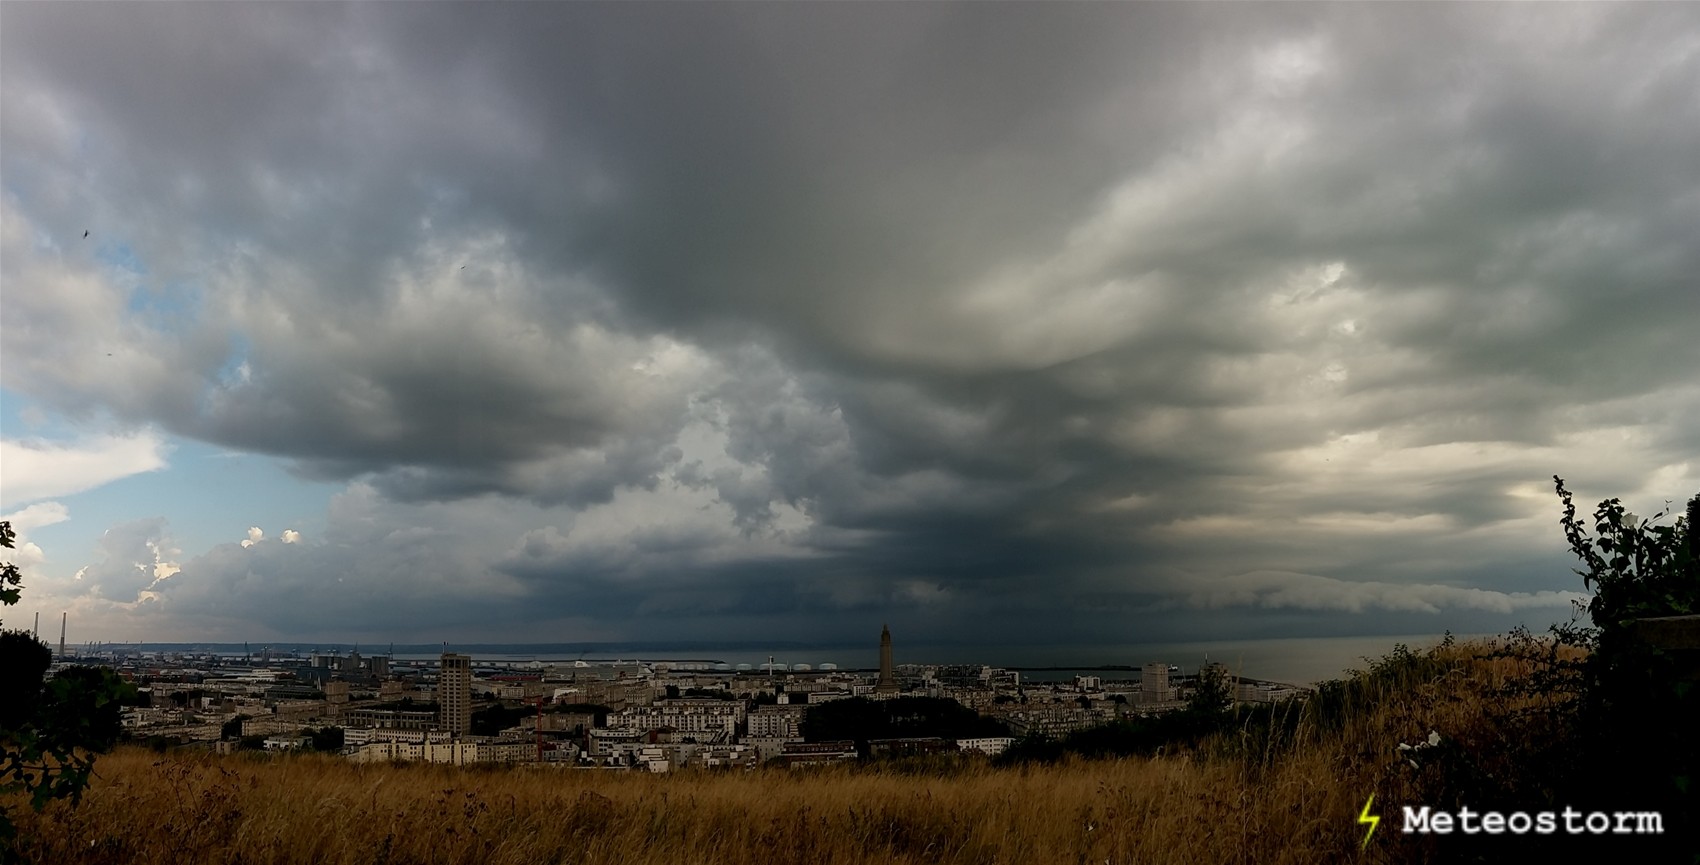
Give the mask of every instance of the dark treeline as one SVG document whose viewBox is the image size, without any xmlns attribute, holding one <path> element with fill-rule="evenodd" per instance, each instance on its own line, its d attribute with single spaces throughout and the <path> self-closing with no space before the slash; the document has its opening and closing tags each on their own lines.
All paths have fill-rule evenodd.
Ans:
<svg viewBox="0 0 1700 865">
<path fill-rule="evenodd" d="M 998 720 L 982 716 L 952 699 L 921 697 L 902 697 L 886 700 L 873 700 L 857 697 L 810 706 L 803 721 L 802 732 L 806 741 L 855 740 L 862 749 L 870 739 L 922 737 L 936 737 L 952 739 L 1003 736 L 1010 735 L 1008 727 Z"/>
</svg>

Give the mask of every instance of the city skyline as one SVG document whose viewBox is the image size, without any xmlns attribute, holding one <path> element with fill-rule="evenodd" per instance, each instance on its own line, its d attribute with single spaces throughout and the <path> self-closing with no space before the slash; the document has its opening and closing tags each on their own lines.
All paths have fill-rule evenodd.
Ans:
<svg viewBox="0 0 1700 865">
<path fill-rule="evenodd" d="M 1582 508 L 1614 496 L 1645 518 L 1700 491 L 1699 274 L 1699 7 L 1691 5 L 739 4 L 149 4 L 0 4 L 0 517 L 16 527 L 25 592 L 4 626 L 68 616 L 68 642 L 862 641 L 884 621 L 909 645 L 1050 646 L 1496 632 L 1568 620 L 1583 590 L 1561 532 L 1552 476 L 1564 476 Z"/>
<path fill-rule="evenodd" d="M 1354 637 L 1074 646 L 909 645 L 901 662 L 892 659 L 893 670 L 958 665 L 983 666 L 1022 670 L 1042 680 L 1096 670 L 1109 677 L 1129 675 L 1156 661 L 1188 671 L 1224 658 L 1235 675 L 1308 686 L 1340 677 L 1403 644 L 1420 649 L 1443 641 L 1445 634 Z M 379 648 L 367 647 L 368 657 L 405 664 L 433 664 L 445 651 L 470 656 L 475 664 L 524 670 L 535 664 L 650 665 L 657 669 L 719 673 L 763 673 L 771 661 L 776 671 L 797 673 L 878 672 L 885 666 L 884 639 L 877 649 L 873 643 L 798 644 L 701 641 L 686 643 L 525 643 L 393 644 Z M 73 645 L 70 655 L 112 662 L 125 658 L 216 658 L 226 661 L 243 658 L 270 663 L 287 659 L 359 657 L 359 643 L 101 643 Z M 1453 639 L 1492 639 L 1495 635 L 1452 634 Z"/>
<path fill-rule="evenodd" d="M 980 664 L 893 665 L 893 634 L 882 626 L 877 670 L 811 668 L 711 669 L 703 665 L 647 666 L 602 663 L 494 664 L 445 649 L 430 660 L 395 666 L 386 655 L 334 654 L 253 658 L 177 655 L 102 658 L 147 687 L 147 705 L 124 706 L 122 725 L 129 735 L 215 751 L 333 751 L 355 762 L 423 761 L 458 765 L 527 763 L 664 772 L 691 767 L 798 766 L 892 756 L 999 756 L 1016 744 L 1016 734 L 1058 735 L 1116 724 L 1161 723 L 1151 720 L 1186 708 L 1208 682 L 1218 682 L 1220 698 L 1244 705 L 1270 706 L 1308 699 L 1310 687 L 1243 676 L 1220 664 L 1205 664 L 1194 676 L 1162 661 L 1114 671 L 1031 678 L 1020 671 Z"/>
</svg>

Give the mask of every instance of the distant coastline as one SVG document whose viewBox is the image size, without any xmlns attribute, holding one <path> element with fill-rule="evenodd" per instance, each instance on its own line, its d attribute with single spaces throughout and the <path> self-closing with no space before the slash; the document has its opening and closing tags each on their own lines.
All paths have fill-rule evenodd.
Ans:
<svg viewBox="0 0 1700 865">
<path fill-rule="evenodd" d="M 1189 673 L 1208 660 L 1225 663 L 1240 676 L 1306 685 L 1338 677 L 1401 644 L 1419 648 L 1442 640 L 1441 634 L 1405 635 L 1135 643 L 1108 645 L 1028 645 L 904 644 L 899 636 L 897 655 L 898 664 L 982 664 L 1016 670 L 1035 681 L 1065 679 L 1077 674 L 1135 674 L 1148 661 L 1176 664 Z M 494 664 L 637 661 L 646 662 L 748 664 L 758 669 L 771 657 L 779 664 L 836 664 L 840 670 L 874 669 L 878 666 L 877 645 L 811 644 L 792 641 L 624 641 L 616 642 L 502 643 L 448 643 L 446 649 L 472 655 L 478 662 Z M 391 654 L 399 661 L 435 659 L 445 648 L 444 644 L 323 643 L 282 641 L 267 642 L 96 643 L 100 651 L 236 655 L 246 651 L 257 657 L 268 648 L 274 653 Z"/>
</svg>

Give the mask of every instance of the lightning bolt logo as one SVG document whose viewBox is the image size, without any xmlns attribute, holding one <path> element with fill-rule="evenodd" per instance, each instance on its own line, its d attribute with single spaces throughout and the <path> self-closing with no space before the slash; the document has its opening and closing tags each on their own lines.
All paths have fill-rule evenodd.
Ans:
<svg viewBox="0 0 1700 865">
<path fill-rule="evenodd" d="M 1369 826 L 1360 849 L 1366 849 L 1370 839 L 1378 825 L 1380 817 L 1369 812 L 1373 802 L 1374 797 L 1371 793 L 1357 821 L 1360 824 L 1365 824 Z"/>
</svg>

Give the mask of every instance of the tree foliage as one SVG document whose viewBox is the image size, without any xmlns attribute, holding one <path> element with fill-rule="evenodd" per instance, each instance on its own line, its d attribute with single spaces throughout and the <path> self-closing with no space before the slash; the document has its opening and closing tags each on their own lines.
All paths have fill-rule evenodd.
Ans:
<svg viewBox="0 0 1700 865">
<path fill-rule="evenodd" d="M 1554 477 L 1564 512 L 1561 521 L 1571 551 L 1584 566 L 1575 570 L 1593 596 L 1577 606 L 1591 619 L 1593 627 L 1555 628 L 1557 642 L 1590 650 L 1585 659 L 1567 666 L 1554 666 L 1551 688 L 1570 695 L 1578 737 L 1575 754 L 1580 770 L 1572 776 L 1579 795 L 1586 790 L 1624 788 L 1678 820 L 1691 852 L 1700 857 L 1694 818 L 1700 800 L 1700 753 L 1693 734 L 1700 726 L 1700 688 L 1696 688 L 1694 660 L 1646 638 L 1642 620 L 1700 614 L 1700 538 L 1694 530 L 1700 515 L 1700 494 L 1688 501 L 1687 512 L 1671 525 L 1657 524 L 1671 512 L 1667 509 L 1647 519 L 1636 518 L 1615 498 L 1600 502 L 1587 522 L 1580 518 L 1562 478 Z"/>
<path fill-rule="evenodd" d="M 239 740 L 242 735 L 242 725 L 244 721 L 249 720 L 250 716 L 243 714 L 239 714 L 226 721 L 221 727 L 221 740 Z"/>
<path fill-rule="evenodd" d="M 997 720 L 985 717 L 952 699 L 921 697 L 900 697 L 878 701 L 860 697 L 809 705 L 802 724 L 802 733 L 806 741 L 854 740 L 863 748 L 869 739 L 919 737 L 966 738 L 1009 735 L 1007 727 Z"/>
<path fill-rule="evenodd" d="M 1664 847 L 1675 855 L 1667 861 L 1700 861 L 1700 799 L 1695 788 L 1700 756 L 1692 731 L 1700 729 L 1700 689 L 1696 689 L 1696 657 L 1651 638 L 1647 620 L 1700 613 L 1700 539 L 1693 530 L 1700 513 L 1700 494 L 1672 524 L 1661 524 L 1669 509 L 1644 520 L 1628 513 L 1618 498 L 1601 501 L 1589 516 L 1581 516 L 1562 478 L 1554 476 L 1563 532 L 1588 596 L 1576 602 L 1577 617 L 1541 638 L 1520 627 L 1492 657 L 1512 659 L 1533 669 L 1533 674 L 1508 681 L 1501 687 L 1502 707 L 1493 713 L 1496 754 L 1449 745 L 1424 760 L 1437 786 L 1425 801 L 1448 806 L 1465 803 L 1502 810 L 1580 809 L 1653 811 L 1664 815 Z M 1576 855 L 1578 839 L 1564 839 L 1565 854 Z"/>
<path fill-rule="evenodd" d="M 38 811 L 57 798 L 78 802 L 92 775 L 95 754 L 110 750 L 120 736 L 122 703 L 134 697 L 134 689 L 106 668 L 71 666 L 47 678 L 52 658 L 50 649 L 24 630 L 0 631 L 0 791 L 28 793 L 31 805 Z M 22 575 L 14 564 L 0 562 L 0 602 L 9 607 L 21 599 Z M 8 815 L 0 808 L 0 860 L 17 862 L 16 830 Z M 0 521 L 0 547 L 13 548 L 16 536 L 9 522 Z"/>
<path fill-rule="evenodd" d="M 1565 511 L 1561 522 L 1571 550 L 1586 567 L 1575 571 L 1594 595 L 1583 607 L 1604 640 L 1620 639 L 1636 619 L 1700 613 L 1700 541 L 1692 532 L 1694 520 L 1700 517 L 1700 494 L 1689 501 L 1687 518 L 1679 518 L 1674 526 L 1655 524 L 1670 513 L 1667 509 L 1646 520 L 1628 514 L 1618 498 L 1602 501 L 1592 514 L 1593 534 L 1576 514 L 1576 508 L 1562 478 L 1553 477 Z"/>
<path fill-rule="evenodd" d="M 328 726 L 321 728 L 308 728 L 302 732 L 310 738 L 313 749 L 320 752 L 337 753 L 341 751 L 345 743 L 345 736 L 343 728 L 335 726 Z"/>
<path fill-rule="evenodd" d="M 503 730 L 517 726 L 523 718 L 535 715 L 537 710 L 533 707 L 521 706 L 505 706 L 497 704 L 479 709 L 473 712 L 470 720 L 471 734 L 482 736 L 496 736 Z"/>
<path fill-rule="evenodd" d="M 21 597 L 21 572 L 12 562 L 0 562 L 0 605 L 9 606 L 17 604 Z M 0 521 L 0 547 L 10 549 L 14 547 L 15 534 L 9 521 Z"/>
<path fill-rule="evenodd" d="M 1200 717 L 1208 719 L 1223 719 L 1232 712 L 1234 701 L 1233 685 L 1223 667 L 1212 664 L 1201 668 L 1194 689 L 1188 697 L 1187 709 Z"/>
<path fill-rule="evenodd" d="M 1125 717 L 1073 731 L 1058 739 L 1036 731 L 1022 736 L 993 763 L 1000 765 L 1011 765 L 1031 762 L 1053 762 L 1068 754 L 1091 758 L 1149 756 L 1165 751 L 1194 749 L 1211 738 L 1247 721 L 1247 716 L 1268 714 L 1267 710 L 1251 710 L 1236 717 L 1230 686 L 1221 671 L 1213 669 L 1208 682 L 1202 673 L 1199 686 L 1185 708 L 1160 714 Z"/>
</svg>

